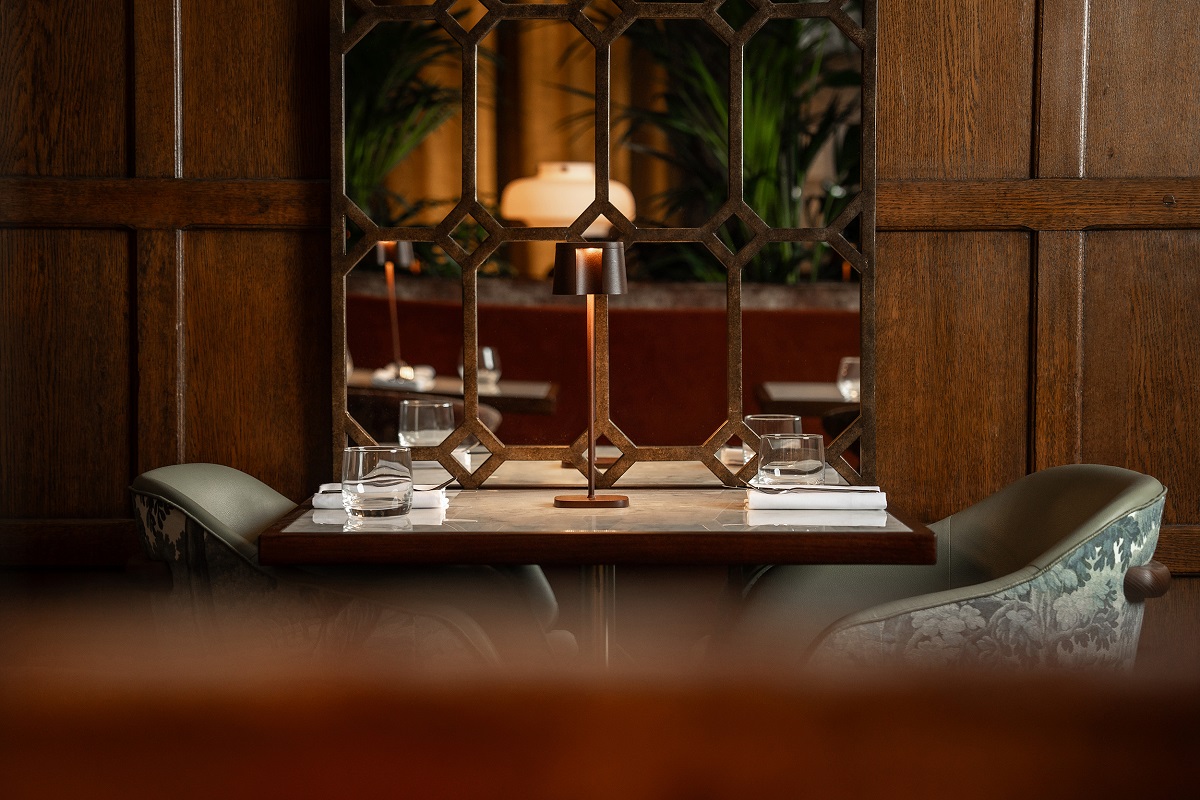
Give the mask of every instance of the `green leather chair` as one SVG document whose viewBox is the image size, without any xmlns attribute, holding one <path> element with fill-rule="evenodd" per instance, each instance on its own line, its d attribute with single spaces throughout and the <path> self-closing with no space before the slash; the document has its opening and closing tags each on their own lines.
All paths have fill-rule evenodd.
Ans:
<svg viewBox="0 0 1200 800">
<path fill-rule="evenodd" d="M 257 536 L 271 524 L 297 505 L 253 477 L 232 468 L 214 464 L 182 464 L 155 469 L 138 476 L 131 487 L 139 530 L 148 558 L 166 563 L 172 575 L 172 589 L 159 610 L 174 622 L 193 626 L 205 639 L 218 643 L 230 637 L 260 636 L 278 651 L 317 655 L 401 659 L 425 665 L 556 661 L 571 653 L 574 641 L 568 632 L 553 630 L 559 605 L 540 567 L 346 568 L 312 569 L 265 567 L 258 563 Z"/>
<path fill-rule="evenodd" d="M 1156 479 L 1124 469 L 1095 465 L 1068 465 L 1031 474 L 977 504 L 929 526 L 937 533 L 937 564 L 930 566 L 775 566 L 764 570 L 748 585 L 730 645 L 755 659 L 840 669 L 850 665 L 877 667 L 920 666 L 1130 669 L 1136 654 L 1145 598 L 1164 593 L 1171 577 L 1165 567 L 1151 560 L 1157 541 L 1166 491 Z"/>
</svg>

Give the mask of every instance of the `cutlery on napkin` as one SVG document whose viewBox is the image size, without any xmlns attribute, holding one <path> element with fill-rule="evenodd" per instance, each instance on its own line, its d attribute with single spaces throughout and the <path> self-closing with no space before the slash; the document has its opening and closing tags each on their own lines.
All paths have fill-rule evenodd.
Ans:
<svg viewBox="0 0 1200 800">
<path fill-rule="evenodd" d="M 801 488 L 779 493 L 762 492 L 752 488 L 747 490 L 747 508 L 759 510 L 793 510 L 802 509 L 823 510 L 838 509 L 861 510 L 886 510 L 886 494 L 878 489 L 864 491 L 857 487 L 851 489 L 843 487 L 820 486 L 811 488 Z"/>
</svg>

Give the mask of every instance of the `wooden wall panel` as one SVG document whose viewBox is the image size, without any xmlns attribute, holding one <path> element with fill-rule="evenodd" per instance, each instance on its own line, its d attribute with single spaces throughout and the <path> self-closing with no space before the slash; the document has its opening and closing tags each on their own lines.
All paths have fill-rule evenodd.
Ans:
<svg viewBox="0 0 1200 800">
<path fill-rule="evenodd" d="M 248 3 L 237 0 L 184 0 L 182 5 L 183 173 L 186 177 L 291 178 L 328 177 L 328 4 L 320 1 L 270 0 Z"/>
<path fill-rule="evenodd" d="M 126 132 L 127 101 L 125 20 L 127 4 L 121 0 L 74 3 L 29 2 L 6 0 L 0 5 L 0 114 L 0 175 L 86 176 L 118 176 L 125 173 L 128 163 Z"/>
<path fill-rule="evenodd" d="M 1028 177 L 1030 171 L 1031 125 L 1033 113 L 1035 0 L 879 0 L 878 141 L 879 179 L 947 178 L 952 179 Z"/>
<path fill-rule="evenodd" d="M 133 399 L 130 359 L 132 344 L 130 301 L 131 236 L 123 231 L 22 230 L 0 229 L 0 392 L 3 423 L 0 427 L 0 517 L 12 519 L 43 518 L 127 517 Z"/>
<path fill-rule="evenodd" d="M 184 237 L 184 271 L 186 378 L 185 460 L 218 462 L 246 471 L 297 501 L 313 492 L 319 483 L 330 480 L 328 431 L 332 429 L 329 378 L 330 351 L 328 237 L 323 231 L 297 233 L 210 231 L 187 232 Z"/>
<path fill-rule="evenodd" d="M 1030 240 L 1026 233 L 966 233 L 879 234 L 877 241 L 878 258 L 876 335 L 877 479 L 889 493 L 889 502 L 929 520 L 941 518 L 986 496 L 1026 474 L 1029 373 Z"/>
<path fill-rule="evenodd" d="M 1104 232 L 1088 234 L 1085 282 L 1082 455 L 1084 461 L 1114 464 L 1145 472 L 1159 478 L 1169 490 L 1164 523 L 1200 524 L 1200 478 L 1196 462 L 1200 433 L 1200 330 L 1196 317 L 1200 288 L 1200 231 Z"/>
<path fill-rule="evenodd" d="M 1200 176 L 1200 136 L 1196 135 L 1200 106 L 1200 27 L 1195 24 L 1200 5 L 1176 0 L 1090 0 L 1090 38 L 1087 91 L 1088 120 L 1086 167 L 1087 177 L 1113 177 Z"/>
</svg>

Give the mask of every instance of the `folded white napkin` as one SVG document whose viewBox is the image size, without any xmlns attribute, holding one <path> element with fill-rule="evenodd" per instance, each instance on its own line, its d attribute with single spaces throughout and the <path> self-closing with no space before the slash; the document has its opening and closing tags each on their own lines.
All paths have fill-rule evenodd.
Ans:
<svg viewBox="0 0 1200 800">
<path fill-rule="evenodd" d="M 434 386 L 435 370 L 429 365 L 418 365 L 411 368 L 411 372 L 398 370 L 396 364 L 393 363 L 373 371 L 371 382 L 375 387 L 404 389 L 418 391 L 427 391 Z"/>
<path fill-rule="evenodd" d="M 747 488 L 747 507 L 751 509 L 820 509 L 886 509 L 886 495 L 881 491 L 839 490 L 835 487 L 795 488 L 783 493 L 769 493 Z"/>
<path fill-rule="evenodd" d="M 413 508 L 406 517 L 411 525 L 439 526 L 445 521 L 445 507 L 437 507 L 435 508 Z M 333 509 L 315 509 L 313 513 L 313 522 L 319 525 L 329 525 L 343 527 L 348 521 L 348 516 L 343 508 Z"/>
<path fill-rule="evenodd" d="M 837 509 L 822 510 L 806 509 L 772 509 L 760 510 L 751 509 L 746 512 L 746 524 L 751 527 L 768 526 L 774 525 L 812 527 L 884 527 L 887 523 L 887 512 L 883 510 L 859 510 Z"/>
<path fill-rule="evenodd" d="M 318 493 L 313 496 L 312 502 L 314 509 L 342 509 L 343 507 L 340 482 L 333 484 L 322 484 Z M 414 491 L 412 508 L 416 509 L 427 508 L 444 508 L 448 503 L 445 488 L 433 490 Z"/>
</svg>

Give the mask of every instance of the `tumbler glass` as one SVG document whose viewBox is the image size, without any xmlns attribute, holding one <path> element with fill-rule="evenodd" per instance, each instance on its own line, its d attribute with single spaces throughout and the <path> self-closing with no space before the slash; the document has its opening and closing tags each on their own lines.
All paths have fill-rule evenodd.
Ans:
<svg viewBox="0 0 1200 800">
<path fill-rule="evenodd" d="M 412 468 L 410 450 L 406 447 L 394 445 L 348 447 L 344 449 L 342 475 L 342 502 L 348 516 L 352 519 L 406 515 L 411 508 L 413 496 Z"/>
</svg>

